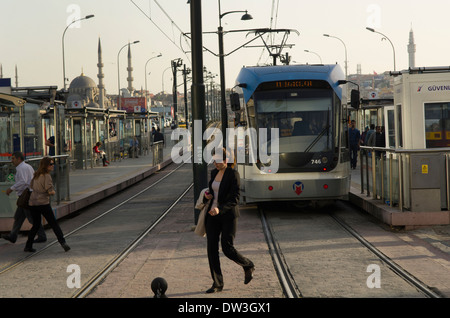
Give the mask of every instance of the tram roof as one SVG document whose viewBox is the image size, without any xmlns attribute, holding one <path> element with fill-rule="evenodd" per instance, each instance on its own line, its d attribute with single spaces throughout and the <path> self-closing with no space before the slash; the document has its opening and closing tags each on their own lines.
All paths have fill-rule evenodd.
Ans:
<svg viewBox="0 0 450 318">
<path fill-rule="evenodd" d="M 341 99 L 342 97 L 342 89 L 337 82 L 346 78 L 339 65 L 335 64 L 329 65 L 321 65 L 290 65 L 268 66 L 245 67 L 241 69 L 236 81 L 236 85 L 245 84 L 247 86 L 243 89 L 245 101 L 249 99 L 253 93 L 261 83 L 278 81 L 283 80 L 323 80 L 328 82 Z"/>
</svg>

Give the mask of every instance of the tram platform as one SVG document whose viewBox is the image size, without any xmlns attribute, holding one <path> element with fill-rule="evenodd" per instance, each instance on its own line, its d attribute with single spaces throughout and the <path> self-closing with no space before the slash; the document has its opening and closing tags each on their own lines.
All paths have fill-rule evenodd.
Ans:
<svg viewBox="0 0 450 318">
<path fill-rule="evenodd" d="M 361 191 L 361 171 L 358 166 L 357 170 L 351 170 L 351 183 L 349 199 L 354 204 L 379 219 L 384 223 L 394 227 L 401 227 L 407 230 L 424 227 L 443 225 L 450 225 L 450 211 L 426 211 L 420 212 L 402 211 L 396 206 L 391 207 L 380 199 L 379 198 L 375 199 L 372 197 Z"/>
</svg>

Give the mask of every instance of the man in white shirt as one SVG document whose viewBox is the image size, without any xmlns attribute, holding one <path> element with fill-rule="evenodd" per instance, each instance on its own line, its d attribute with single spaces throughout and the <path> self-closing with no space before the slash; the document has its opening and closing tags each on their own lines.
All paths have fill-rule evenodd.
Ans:
<svg viewBox="0 0 450 318">
<path fill-rule="evenodd" d="M 19 197 L 25 189 L 29 187 L 34 174 L 34 169 L 28 164 L 24 162 L 24 157 L 23 153 L 19 152 L 13 152 L 11 161 L 16 167 L 15 181 L 14 185 L 7 189 L 5 193 L 9 196 L 15 190 Z M 11 243 L 15 243 L 17 239 L 18 234 L 22 225 L 26 217 L 30 223 L 30 224 L 34 224 L 29 210 L 17 206 L 17 208 L 14 217 L 14 222 L 13 227 L 9 235 L 4 235 L 3 238 L 11 242 Z M 37 234 L 38 238 L 34 241 L 37 243 L 46 241 L 46 234 L 41 224 Z"/>
</svg>

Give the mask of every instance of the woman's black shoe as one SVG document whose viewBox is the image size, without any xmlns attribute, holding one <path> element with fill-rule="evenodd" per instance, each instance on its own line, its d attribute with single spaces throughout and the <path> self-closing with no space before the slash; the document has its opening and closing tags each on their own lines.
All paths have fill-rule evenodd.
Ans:
<svg viewBox="0 0 450 318">
<path fill-rule="evenodd" d="M 65 243 L 61 243 L 61 245 L 65 251 L 66 252 L 70 250 L 70 247 Z"/>
<path fill-rule="evenodd" d="M 252 267 L 246 268 L 244 269 L 245 273 L 245 277 L 244 284 L 248 284 L 252 279 L 253 277 L 253 273 L 255 269 L 253 265 Z"/>
<path fill-rule="evenodd" d="M 29 247 L 25 247 L 24 250 L 26 252 L 33 252 L 31 253 L 36 252 L 36 249 L 34 249 Z"/>
<path fill-rule="evenodd" d="M 223 287 L 215 287 L 213 286 L 205 292 L 208 294 L 210 293 L 214 293 L 221 292 L 223 289 Z"/>
</svg>

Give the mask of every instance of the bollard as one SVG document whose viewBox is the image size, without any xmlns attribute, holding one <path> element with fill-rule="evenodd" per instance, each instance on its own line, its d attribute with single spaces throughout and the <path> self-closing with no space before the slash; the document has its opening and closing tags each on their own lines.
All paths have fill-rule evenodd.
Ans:
<svg viewBox="0 0 450 318">
<path fill-rule="evenodd" d="M 168 285 L 165 279 L 160 277 L 158 277 L 154 279 L 151 284 L 151 288 L 155 295 L 154 294 L 154 298 L 167 298 L 167 296 L 165 294 L 166 291 L 168 287 Z"/>
</svg>

